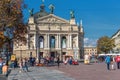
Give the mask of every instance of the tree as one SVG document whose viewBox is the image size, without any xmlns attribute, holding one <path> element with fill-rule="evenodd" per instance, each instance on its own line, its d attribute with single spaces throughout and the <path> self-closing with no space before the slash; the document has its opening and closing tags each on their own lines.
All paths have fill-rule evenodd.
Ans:
<svg viewBox="0 0 120 80">
<path fill-rule="evenodd" d="M 114 48 L 112 47 L 115 47 L 114 42 L 115 41 L 107 36 L 104 36 L 100 38 L 99 39 L 97 42 L 97 47 L 98 53 L 102 53 L 103 52 L 107 53 Z"/>
<path fill-rule="evenodd" d="M 14 39 L 14 41 L 20 40 L 25 42 L 26 41 L 25 37 L 26 31 L 27 33 L 27 28 L 25 23 L 24 22 L 23 18 L 23 14 L 22 12 L 24 8 L 25 10 L 25 5 L 23 0 L 0 0 L 0 33 L 1 31 L 0 38 L 0 45 L 4 45 L 3 44 Z M 1 34 L 4 33 L 6 34 Z M 12 35 L 12 39 L 11 37 Z"/>
<path fill-rule="evenodd" d="M 4 42 L 4 38 L 5 38 L 2 31 L 1 33 L 0 31 L 0 46 L 1 48 Z"/>
</svg>

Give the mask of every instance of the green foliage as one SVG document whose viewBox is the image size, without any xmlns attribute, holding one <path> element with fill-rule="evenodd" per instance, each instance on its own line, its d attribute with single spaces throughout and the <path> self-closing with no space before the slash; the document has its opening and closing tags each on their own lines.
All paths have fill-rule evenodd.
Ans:
<svg viewBox="0 0 120 80">
<path fill-rule="evenodd" d="M 24 9 L 24 5 L 23 0 L 0 0 L 0 30 L 1 32 L 5 32 L 5 29 L 8 28 L 13 28 L 10 30 L 14 29 L 12 32 L 13 38 L 15 41 L 18 40 L 25 41 L 26 39 L 25 40 L 25 35 L 27 31 L 27 28 L 25 23 L 24 25 L 23 16 L 22 10 Z M 0 37 L 0 39 L 2 43 L 6 42 L 6 40 L 9 40 L 9 37 L 4 35 L 0 35 L 6 37 L 7 37 L 7 39 L 5 38 Z"/>
<path fill-rule="evenodd" d="M 114 42 L 115 41 L 107 36 L 104 36 L 100 38 L 99 39 L 97 42 L 97 47 L 98 53 L 102 53 L 103 52 L 107 53 L 114 48 L 112 47 L 115 47 Z"/>
</svg>

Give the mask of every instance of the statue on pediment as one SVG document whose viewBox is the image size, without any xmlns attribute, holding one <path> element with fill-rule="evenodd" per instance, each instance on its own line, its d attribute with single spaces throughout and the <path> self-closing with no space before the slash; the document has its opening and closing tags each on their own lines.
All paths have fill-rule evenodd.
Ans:
<svg viewBox="0 0 120 80">
<path fill-rule="evenodd" d="M 34 9 L 33 8 L 30 10 L 29 11 L 30 16 L 33 16 L 33 13 Z"/>
<path fill-rule="evenodd" d="M 52 14 L 53 14 L 55 8 L 53 4 L 50 4 L 49 7 L 51 15 Z"/>
<path fill-rule="evenodd" d="M 73 9 L 72 11 L 71 9 L 70 14 L 71 18 L 75 18 L 74 13 Z"/>
</svg>

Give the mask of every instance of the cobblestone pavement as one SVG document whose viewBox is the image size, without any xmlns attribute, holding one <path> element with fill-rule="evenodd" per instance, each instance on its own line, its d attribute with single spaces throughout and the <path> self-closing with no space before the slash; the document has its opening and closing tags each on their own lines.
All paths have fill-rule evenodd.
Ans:
<svg viewBox="0 0 120 80">
<path fill-rule="evenodd" d="M 68 65 L 61 64 L 59 68 L 56 66 L 52 67 L 54 66 L 50 67 L 46 67 L 51 70 L 51 69 L 56 70 L 58 70 L 64 72 L 65 74 L 66 75 L 70 77 L 75 78 L 75 80 L 120 80 L 120 70 L 119 69 L 113 70 L 107 70 L 106 68 L 106 64 L 104 63 L 92 63 L 88 65 L 83 64 L 85 63 L 81 63 L 78 65 L 72 65 L 66 64 Z"/>
<path fill-rule="evenodd" d="M 52 70 L 48 69 L 45 67 L 30 67 L 29 70 L 31 71 L 27 72 L 20 72 L 20 70 L 18 69 L 13 69 L 9 75 L 8 78 L 8 80 L 75 80 L 75 79 L 68 77 L 63 74 L 65 73 L 58 70 Z"/>
<path fill-rule="evenodd" d="M 107 70 L 106 68 L 106 64 L 104 63 L 91 63 L 90 65 L 86 65 L 83 63 L 78 64 L 80 65 L 72 65 L 66 64 L 68 65 L 60 64 L 60 65 L 59 69 L 57 66 L 41 67 L 31 67 L 29 68 L 30 72 L 23 72 L 19 73 L 19 69 L 12 70 L 8 77 L 8 80 L 120 80 L 119 77 L 120 79 L 120 71 L 119 69 L 113 70 Z M 0 78 L 0 80 L 4 80 L 2 79 Z"/>
<path fill-rule="evenodd" d="M 7 77 L 3 75 L 0 75 L 0 80 L 7 80 Z"/>
</svg>

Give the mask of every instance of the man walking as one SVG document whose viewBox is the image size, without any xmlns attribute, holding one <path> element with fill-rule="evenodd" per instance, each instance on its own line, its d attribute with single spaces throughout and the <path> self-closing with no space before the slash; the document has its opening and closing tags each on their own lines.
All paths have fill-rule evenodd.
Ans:
<svg viewBox="0 0 120 80">
<path fill-rule="evenodd" d="M 2 72 L 3 62 L 2 58 L 0 58 L 0 74 L 2 74 Z"/>
<path fill-rule="evenodd" d="M 28 64 L 27 66 L 28 62 L 26 58 L 24 58 L 23 61 L 23 69 L 25 72 L 25 68 L 28 73 Z"/>
<path fill-rule="evenodd" d="M 110 66 L 111 58 L 110 56 L 106 56 L 105 61 L 105 62 L 107 65 L 107 69 L 110 70 Z"/>
<path fill-rule="evenodd" d="M 117 56 L 115 60 L 116 60 L 117 65 L 117 69 L 120 69 L 120 56 Z"/>
<path fill-rule="evenodd" d="M 59 69 L 60 64 L 60 60 L 58 55 L 57 60 L 57 64 Z"/>
</svg>

